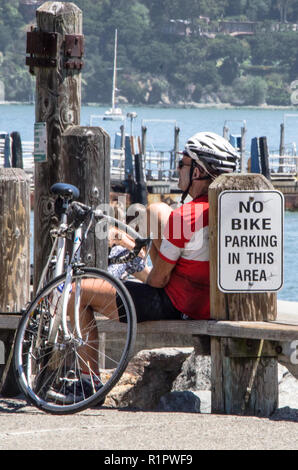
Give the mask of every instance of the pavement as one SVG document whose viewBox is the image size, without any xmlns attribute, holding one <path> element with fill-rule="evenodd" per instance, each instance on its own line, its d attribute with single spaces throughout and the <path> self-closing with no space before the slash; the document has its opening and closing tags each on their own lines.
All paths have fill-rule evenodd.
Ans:
<svg viewBox="0 0 298 470">
<path fill-rule="evenodd" d="M 298 410 L 287 407 L 280 408 L 271 419 L 264 418 L 176 412 L 149 412 L 102 408 L 86 410 L 75 415 L 57 416 L 47 414 L 27 404 L 22 398 L 8 399 L 0 397 L 0 450 L 102 450 L 98 458 L 111 458 L 111 451 L 130 450 L 172 450 L 176 451 L 197 450 L 251 450 L 255 449 L 266 450 L 298 450 Z M 143 459 L 136 463 L 145 463 Z M 126 462 L 134 467 L 133 462 Z"/>
</svg>

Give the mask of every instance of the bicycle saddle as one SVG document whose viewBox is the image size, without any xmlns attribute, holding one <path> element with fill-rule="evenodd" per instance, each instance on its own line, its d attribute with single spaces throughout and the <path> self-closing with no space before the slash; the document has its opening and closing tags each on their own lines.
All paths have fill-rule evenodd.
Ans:
<svg viewBox="0 0 298 470">
<path fill-rule="evenodd" d="M 50 190 L 53 194 L 58 195 L 64 198 L 69 199 L 78 199 L 80 194 L 79 189 L 73 185 L 65 183 L 55 183 L 55 184 L 51 186 Z"/>
</svg>

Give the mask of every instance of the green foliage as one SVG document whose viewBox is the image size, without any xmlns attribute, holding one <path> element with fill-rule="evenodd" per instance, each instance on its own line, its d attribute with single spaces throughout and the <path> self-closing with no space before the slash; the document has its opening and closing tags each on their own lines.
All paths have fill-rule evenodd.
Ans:
<svg viewBox="0 0 298 470">
<path fill-rule="evenodd" d="M 268 86 L 267 97 L 267 104 L 275 106 L 286 106 L 290 105 L 290 95 L 289 91 L 285 89 L 284 82 L 282 76 L 278 74 L 274 74 L 269 77 L 267 82 Z"/>
<path fill-rule="evenodd" d="M 155 104 L 170 100 L 174 103 L 182 101 L 201 101 L 206 95 L 216 96 L 223 101 L 246 105 L 258 105 L 266 102 L 273 105 L 289 104 L 289 88 L 292 81 L 298 79 L 298 31 L 270 32 L 270 27 L 280 21 L 287 27 L 286 21 L 298 22 L 298 0 L 71 0 L 83 11 L 83 30 L 85 37 L 85 66 L 82 73 L 82 101 L 110 104 L 111 98 L 114 40 L 114 31 L 118 29 L 118 92 L 132 104 L 142 103 Z M 31 100 L 34 81 L 25 66 L 25 32 L 29 29 L 28 18 L 21 0 L 0 0 L 0 54 L 3 58 L 0 70 L 0 80 L 5 82 L 6 100 Z M 214 37 L 197 33 L 203 29 L 213 31 L 222 19 L 250 21 L 259 21 L 258 34 L 244 37 L 236 37 L 218 34 Z M 185 28 L 186 33 L 169 34 L 171 20 L 184 20 L 175 24 Z"/>
<path fill-rule="evenodd" d="M 267 92 L 267 84 L 265 80 L 260 77 L 255 77 L 249 76 L 247 77 L 243 77 L 234 81 L 233 88 L 235 92 L 235 95 L 244 105 L 259 106 L 265 103 Z"/>
</svg>

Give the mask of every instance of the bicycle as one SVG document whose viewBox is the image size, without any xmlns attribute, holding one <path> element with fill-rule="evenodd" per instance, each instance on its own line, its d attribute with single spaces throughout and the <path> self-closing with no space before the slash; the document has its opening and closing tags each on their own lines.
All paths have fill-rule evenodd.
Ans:
<svg viewBox="0 0 298 470">
<path fill-rule="evenodd" d="M 21 389 L 30 403 L 46 412 L 57 414 L 67 414 L 74 413 L 103 402 L 107 394 L 120 379 L 132 355 L 136 336 L 136 318 L 134 305 L 130 295 L 123 283 L 104 270 L 86 267 L 81 261 L 80 255 L 82 242 L 87 236 L 90 228 L 95 221 L 117 224 L 120 229 L 125 231 L 135 239 L 135 247 L 130 253 L 112 259 L 112 263 L 123 263 L 137 256 L 142 248 L 150 246 L 150 238 L 145 239 L 129 226 L 114 218 L 74 200 L 79 197 L 79 190 L 72 185 L 57 183 L 50 188 L 56 196 L 55 212 L 59 219 L 58 228 L 52 230 L 51 234 L 54 239 L 52 249 L 42 273 L 37 294 L 26 310 L 17 329 L 14 352 L 14 365 L 16 377 Z M 107 289 L 112 289 L 117 297 L 117 307 L 111 312 L 111 303 L 106 303 L 103 310 L 94 312 L 86 302 L 81 310 L 81 298 L 84 293 L 82 282 L 92 288 L 101 283 Z M 120 339 L 113 336 L 113 328 L 106 328 L 107 323 L 122 322 L 123 331 Z M 66 240 L 70 236 L 72 240 L 72 253 L 70 259 L 66 254 Z M 105 352 L 99 347 L 103 339 L 105 343 Z M 44 285 L 50 274 L 54 277 Z M 72 223 L 68 220 L 71 215 Z M 92 297 L 87 300 L 92 302 Z"/>
</svg>

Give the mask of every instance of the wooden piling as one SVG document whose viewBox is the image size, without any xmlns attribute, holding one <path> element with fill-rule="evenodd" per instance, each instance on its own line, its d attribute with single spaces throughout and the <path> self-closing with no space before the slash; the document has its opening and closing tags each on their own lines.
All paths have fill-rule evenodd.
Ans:
<svg viewBox="0 0 298 470">
<path fill-rule="evenodd" d="M 11 313 L 20 312 L 25 307 L 29 300 L 30 290 L 30 179 L 22 169 L 6 168 L 0 168 L 0 269 L 3 282 L 0 283 L 0 313 Z M 14 335 L 14 331 L 10 329 L 0 332 L 0 341 L 4 342 L 5 350 L 5 366 L 0 364 L 0 371 L 1 381 L 0 388 L 2 395 L 8 396 L 12 395 L 17 391 L 12 373 L 10 367 L 11 352 Z"/>
<path fill-rule="evenodd" d="M 21 137 L 19 132 L 15 131 L 11 133 L 12 145 L 11 144 L 12 152 L 12 165 L 10 165 L 14 168 L 19 168 L 23 169 L 23 161 L 22 146 Z"/>
<path fill-rule="evenodd" d="M 179 158 L 180 160 L 179 151 L 179 142 L 180 128 L 176 126 L 175 125 L 174 134 L 174 159 L 172 169 L 175 170 L 177 169 Z"/>
<path fill-rule="evenodd" d="M 33 40 L 27 41 L 27 51 L 35 51 L 34 55 L 28 58 L 27 63 L 36 76 L 36 97 L 35 118 L 36 122 L 46 122 L 47 130 L 47 157 L 46 161 L 35 163 L 34 237 L 35 241 L 34 252 L 34 286 L 36 287 L 42 270 L 50 250 L 50 239 L 49 234 L 53 212 L 53 201 L 49 192 L 51 185 L 60 181 L 65 181 L 64 167 L 61 160 L 61 142 L 63 132 L 71 126 L 80 124 L 81 80 L 80 57 L 73 58 L 73 55 L 80 56 L 80 51 L 72 46 L 71 41 L 80 43 L 82 30 L 82 12 L 74 3 L 52 2 L 46 2 L 36 10 L 37 31 L 33 31 Z M 45 51 L 39 50 L 38 45 L 42 39 L 43 32 L 46 38 Z M 34 34 L 41 35 L 34 38 Z M 34 46 L 30 48 L 28 42 Z"/>
<path fill-rule="evenodd" d="M 103 209 L 107 207 L 109 203 L 110 187 L 110 137 L 101 127 L 94 127 L 72 126 L 62 135 L 62 161 L 64 166 L 63 171 L 66 181 L 78 187 L 80 191 L 80 201 L 95 208 L 99 206 Z M 87 265 L 107 269 L 108 251 L 107 237 L 101 239 L 96 236 L 95 227 L 92 227 L 88 237 L 82 246 L 82 259 Z"/>
<path fill-rule="evenodd" d="M 266 137 L 260 137 L 259 140 L 260 155 L 261 171 L 264 176 L 269 180 L 270 180 L 270 176 L 269 157 L 269 152 L 268 148 L 267 139 Z"/>
<path fill-rule="evenodd" d="M 228 139 L 229 128 L 226 126 L 224 126 L 223 129 L 223 136 L 227 141 Z"/>
<path fill-rule="evenodd" d="M 241 146 L 240 150 L 241 160 L 241 172 L 244 173 L 245 173 L 245 159 L 246 141 L 246 137 L 247 131 L 246 126 L 242 126 L 244 127 L 241 127 Z"/>
<path fill-rule="evenodd" d="M 263 353 L 264 344 L 255 339 L 249 347 L 246 341 L 236 339 L 232 340 L 225 338 L 211 338 L 212 388 L 212 413 L 243 414 L 258 416 L 269 416 L 277 407 L 278 395 L 277 362 L 275 355 Z M 218 228 L 218 197 L 223 190 L 264 190 L 273 189 L 272 184 L 262 175 L 253 174 L 239 175 L 232 175 L 221 175 L 209 186 L 209 199 L 210 207 L 209 216 L 210 258 L 210 288 L 211 318 L 217 320 L 248 321 L 267 321 L 276 319 L 277 311 L 277 299 L 275 293 L 224 293 L 219 290 L 217 284 Z"/>
<path fill-rule="evenodd" d="M 147 128 L 146 126 L 142 126 L 141 131 L 141 150 L 144 160 L 144 164 L 146 167 L 146 158 L 147 140 Z"/>
<path fill-rule="evenodd" d="M 281 158 L 279 158 L 279 167 L 278 172 L 281 173 L 284 171 L 284 167 L 283 166 L 284 162 L 284 158 L 282 158 L 285 154 L 285 127 L 284 123 L 281 123 L 280 128 L 280 141 L 279 154 Z"/>
</svg>

